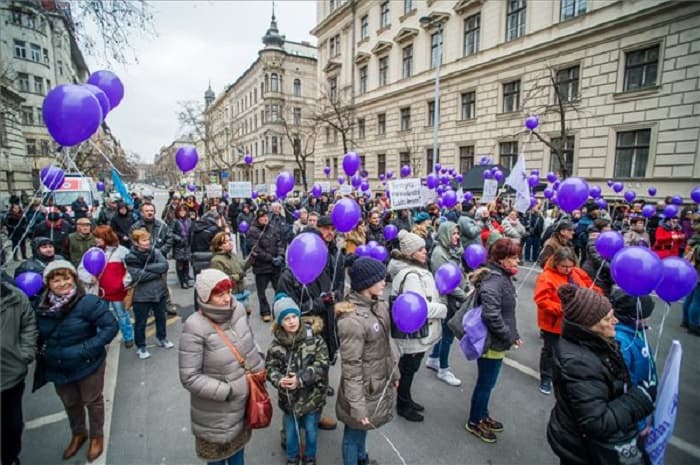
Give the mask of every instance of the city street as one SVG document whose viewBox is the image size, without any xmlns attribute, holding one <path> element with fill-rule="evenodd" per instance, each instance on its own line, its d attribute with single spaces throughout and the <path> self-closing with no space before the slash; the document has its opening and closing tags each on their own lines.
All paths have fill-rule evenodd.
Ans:
<svg viewBox="0 0 700 465">
<path fill-rule="evenodd" d="M 378 431 L 371 432 L 368 439 L 369 455 L 380 464 L 553 464 L 558 462 L 547 444 L 545 430 L 555 396 L 543 396 L 538 389 L 537 370 L 540 345 L 532 294 L 537 271 L 522 266 L 516 284 L 519 288 L 518 324 L 524 344 L 521 349 L 509 353 L 490 404 L 491 415 L 505 424 L 505 431 L 499 434 L 497 444 L 484 444 L 464 429 L 476 375 L 476 364 L 465 360 L 455 341 L 451 361 L 453 371 L 463 382 L 461 387 L 451 387 L 437 380 L 433 371 L 422 368 L 416 376 L 414 387 L 415 399 L 426 406 L 425 423 L 410 423 L 400 417 Z M 107 405 L 106 432 L 108 448 L 96 463 L 119 465 L 154 464 L 190 464 L 203 463 L 195 456 L 193 436 L 190 431 L 189 395 L 179 382 L 177 349 L 182 323 L 192 311 L 192 290 L 182 290 L 177 285 L 174 270 L 171 265 L 169 282 L 174 302 L 179 306 L 180 316 L 168 319 L 168 335 L 177 347 L 169 351 L 155 347 L 154 328 L 150 325 L 147 333 L 151 358 L 144 361 L 137 360 L 135 351 L 124 349 L 119 335 L 109 349 L 105 390 Z M 678 338 L 684 349 L 678 419 L 672 442 L 667 451 L 666 464 L 695 464 L 700 460 L 700 437 L 694 428 L 700 413 L 700 368 L 695 357 L 700 351 L 700 339 L 680 328 L 681 306 L 675 303 L 669 312 L 660 346 L 658 362 L 660 375 L 670 341 Z M 23 464 L 38 465 L 61 463 L 61 452 L 71 438 L 68 423 L 53 386 L 46 386 L 36 393 L 25 392 L 25 417 L 26 427 L 21 458 Z M 276 405 L 276 391 L 272 390 L 276 414 L 270 428 L 255 431 L 246 449 L 246 464 L 285 464 L 285 455 L 280 446 L 279 430 L 282 417 Z M 319 432 L 319 464 L 341 464 L 342 423 L 338 430 Z M 271 339 L 270 327 L 254 312 L 249 321 L 261 350 L 265 351 Z M 648 333 L 651 344 L 655 345 L 664 305 L 658 303 L 652 318 L 652 326 Z M 76 457 L 65 464 L 85 463 L 86 447 Z M 324 413 L 334 415 L 335 397 L 329 397 Z M 338 364 L 331 369 L 332 385 L 337 386 L 339 369 Z M 165 192 L 157 192 L 158 215 L 165 199 Z M 254 291 L 253 275 L 248 273 L 245 287 Z M 253 294 L 252 301 L 257 311 L 257 299 Z M 26 381 L 31 387 L 31 374 Z M 273 298 L 271 287 L 267 297 Z"/>
</svg>

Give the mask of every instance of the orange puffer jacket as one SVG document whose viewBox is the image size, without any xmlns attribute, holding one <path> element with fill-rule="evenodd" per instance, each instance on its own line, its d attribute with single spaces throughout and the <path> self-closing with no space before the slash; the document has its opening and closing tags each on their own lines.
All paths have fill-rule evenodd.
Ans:
<svg viewBox="0 0 700 465">
<path fill-rule="evenodd" d="M 604 294 L 599 287 L 594 285 L 591 279 L 583 269 L 576 267 L 573 269 L 570 276 L 558 273 L 552 266 L 551 258 L 546 264 L 544 270 L 537 278 L 534 291 L 534 300 L 537 306 L 537 318 L 538 326 L 541 330 L 560 335 L 562 330 L 563 311 L 561 307 L 561 302 L 559 297 L 557 291 L 561 286 L 570 282 L 581 287 L 588 287 L 601 294 Z"/>
</svg>

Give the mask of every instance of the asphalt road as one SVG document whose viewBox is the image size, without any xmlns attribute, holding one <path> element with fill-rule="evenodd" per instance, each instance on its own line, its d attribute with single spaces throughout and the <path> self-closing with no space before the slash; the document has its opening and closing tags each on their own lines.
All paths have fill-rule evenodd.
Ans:
<svg viewBox="0 0 700 465">
<path fill-rule="evenodd" d="M 553 396 L 543 396 L 538 389 L 537 371 L 540 345 L 532 296 L 536 272 L 522 267 L 518 277 L 519 294 L 518 323 L 524 344 L 521 349 L 509 353 L 490 404 L 491 415 L 505 424 L 505 431 L 498 434 L 497 444 L 485 444 L 464 430 L 471 394 L 476 378 L 476 364 L 464 359 L 456 344 L 452 345 L 451 364 L 454 372 L 463 382 L 461 387 L 451 387 L 436 379 L 434 372 L 424 368 L 417 373 L 414 387 L 415 399 L 426 406 L 424 423 L 410 423 L 400 417 L 379 430 L 369 433 L 368 448 L 371 457 L 383 465 L 396 464 L 558 464 L 546 441 L 545 433 L 548 417 L 554 402 Z M 154 344 L 153 328 L 149 327 L 149 349 L 153 356 L 145 361 L 138 360 L 133 349 L 125 349 L 118 338 L 110 346 L 105 387 L 107 407 L 106 435 L 108 439 L 106 453 L 94 463 L 119 465 L 154 464 L 202 464 L 195 454 L 189 419 L 189 395 L 178 381 L 177 350 L 182 322 L 192 311 L 192 291 L 179 289 L 172 266 L 168 277 L 174 301 L 180 308 L 180 316 L 168 319 L 168 335 L 177 347 L 172 351 L 150 346 Z M 680 327 L 681 307 L 677 304 L 670 308 L 659 347 L 658 368 L 661 374 L 667 349 L 673 339 L 680 340 L 684 350 L 680 387 L 679 414 L 672 442 L 667 450 L 666 464 L 695 464 L 700 462 L 700 436 L 694 428 L 700 413 L 700 370 L 696 356 L 700 351 L 700 338 L 689 335 Z M 35 393 L 25 392 L 24 408 L 27 425 L 21 457 L 23 465 L 61 464 L 61 452 L 70 439 L 69 426 L 59 399 L 50 385 Z M 286 464 L 279 440 L 280 413 L 276 409 L 272 427 L 256 431 L 246 449 L 246 464 Z M 320 431 L 318 464 L 341 464 L 342 424 L 336 431 Z M 249 319 L 258 344 L 265 351 L 271 339 L 270 324 L 265 324 L 255 312 Z M 654 347 L 664 307 L 657 303 L 649 336 Z M 75 458 L 62 463 L 74 464 L 85 463 L 86 447 Z M 330 397 L 323 413 L 334 415 L 335 397 Z M 331 369 L 331 382 L 337 386 L 339 369 L 338 365 Z M 254 290 L 253 277 L 250 273 L 246 280 L 247 289 Z M 162 194 L 156 191 L 156 202 L 163 201 Z M 253 294 L 252 301 L 257 310 L 257 300 Z M 270 287 L 267 298 L 273 298 Z M 31 374 L 26 383 L 31 387 Z"/>
</svg>

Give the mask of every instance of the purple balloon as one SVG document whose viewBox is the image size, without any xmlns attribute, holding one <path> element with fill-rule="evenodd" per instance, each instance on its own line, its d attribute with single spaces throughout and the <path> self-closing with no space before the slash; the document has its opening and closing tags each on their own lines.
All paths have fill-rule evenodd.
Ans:
<svg viewBox="0 0 700 465">
<path fill-rule="evenodd" d="M 365 256 L 369 256 L 369 249 L 367 245 L 360 245 L 355 249 L 355 254 L 359 257 Z"/>
<path fill-rule="evenodd" d="M 662 260 L 663 272 L 661 281 L 656 288 L 656 293 L 660 298 L 668 303 L 677 301 L 690 294 L 696 286 L 698 278 L 697 272 L 691 264 L 685 259 L 678 257 L 668 257 Z"/>
<path fill-rule="evenodd" d="M 365 180 L 361 182 L 360 189 L 364 192 L 369 190 L 370 188 L 369 182 Z"/>
<path fill-rule="evenodd" d="M 652 196 L 652 197 L 656 195 L 657 191 L 657 189 L 656 188 L 652 186 L 653 187 L 649 187 L 648 192 L 649 195 Z"/>
<path fill-rule="evenodd" d="M 602 198 L 598 198 L 595 203 L 599 208 L 604 210 L 607 209 L 608 205 L 607 201 L 606 200 Z"/>
<path fill-rule="evenodd" d="M 257 191 L 252 191 L 251 195 L 252 199 L 254 199 L 258 198 L 259 194 Z"/>
<path fill-rule="evenodd" d="M 614 181 L 609 179 L 609 180 L 606 181 L 608 187 L 612 187 L 612 186 L 614 182 Z"/>
<path fill-rule="evenodd" d="M 464 254 L 464 258 L 466 262 L 471 269 L 476 269 L 482 264 L 486 262 L 487 255 L 487 251 L 483 245 L 479 244 L 471 244 L 465 249 Z"/>
<path fill-rule="evenodd" d="M 338 184 L 340 185 L 344 184 L 346 180 L 344 176 L 340 175 L 337 179 Z"/>
<path fill-rule="evenodd" d="M 325 166 L 323 169 L 324 174 L 328 177 L 329 176 L 331 172 L 331 168 L 329 166 Z"/>
<path fill-rule="evenodd" d="M 362 178 L 356 174 L 351 177 L 351 185 L 356 189 L 358 189 L 362 183 Z"/>
<path fill-rule="evenodd" d="M 96 184 L 96 189 L 100 192 L 104 192 L 105 190 L 105 185 L 103 182 L 99 181 Z"/>
<path fill-rule="evenodd" d="M 650 218 L 655 215 L 656 211 L 656 209 L 654 205 L 649 204 L 642 206 L 642 210 L 641 212 L 642 216 L 646 218 Z"/>
<path fill-rule="evenodd" d="M 332 211 L 331 216 L 332 221 L 338 231 L 346 233 L 355 228 L 361 218 L 361 210 L 359 205 L 352 199 L 345 197 L 338 201 L 335 205 Z"/>
<path fill-rule="evenodd" d="M 240 221 L 242 222 L 238 225 L 238 229 L 240 232 L 245 234 L 249 229 L 250 226 L 249 225 L 246 221 Z"/>
<path fill-rule="evenodd" d="M 589 190 L 589 194 L 591 198 L 596 199 L 600 197 L 602 193 L 601 187 L 597 186 L 591 186 Z"/>
<path fill-rule="evenodd" d="M 323 239 L 317 234 L 307 232 L 300 234 L 294 238 L 287 249 L 286 260 L 289 267 L 297 280 L 303 284 L 308 284 L 314 281 L 322 272 L 326 266 L 328 255 L 328 248 Z"/>
<path fill-rule="evenodd" d="M 459 285 L 462 278 L 462 274 L 460 269 L 454 262 L 447 262 L 438 268 L 435 273 L 435 280 L 436 286 L 440 294 L 443 295 L 448 294 L 455 290 Z"/>
<path fill-rule="evenodd" d="M 97 99 L 99 104 L 102 111 L 102 119 L 104 120 L 111 109 L 111 105 L 109 100 L 107 96 L 104 91 L 95 85 L 86 83 L 86 84 L 81 85 L 85 88 L 91 92 Z"/>
<path fill-rule="evenodd" d="M 373 248 L 369 250 L 369 256 L 372 258 L 381 262 L 383 262 L 387 259 L 389 255 L 388 251 L 385 246 L 379 245 L 378 246 Z"/>
<path fill-rule="evenodd" d="M 634 246 L 624 247 L 613 258 L 610 266 L 613 279 L 619 286 L 629 294 L 636 296 L 641 296 L 649 294 L 655 289 L 661 281 L 663 276 L 663 265 L 661 259 L 652 251 L 646 247 Z"/>
<path fill-rule="evenodd" d="M 444 185 L 448 185 L 450 181 L 450 179 L 448 176 L 444 175 L 442 176 L 440 176 L 440 183 Z"/>
<path fill-rule="evenodd" d="M 531 131 L 535 130 L 538 126 L 539 125 L 539 121 L 538 117 L 533 115 L 534 116 L 530 116 L 525 119 L 525 127 Z"/>
<path fill-rule="evenodd" d="M 532 169 L 531 172 L 532 175 L 535 175 L 539 177 L 540 173 L 540 170 L 538 169 Z"/>
<path fill-rule="evenodd" d="M 41 291 L 43 287 L 43 279 L 41 274 L 34 272 L 23 272 L 16 276 L 14 281 L 17 287 L 24 292 L 27 297 L 33 297 Z"/>
<path fill-rule="evenodd" d="M 442 197 L 443 205 L 447 208 L 452 208 L 456 205 L 458 201 L 456 192 L 451 189 L 449 189 L 443 193 Z"/>
<path fill-rule="evenodd" d="M 470 202 L 473 198 L 473 193 L 470 191 L 466 191 L 465 193 L 464 191 L 463 197 L 465 201 Z"/>
<path fill-rule="evenodd" d="M 313 185 L 312 188 L 311 192 L 314 197 L 319 198 L 322 194 L 322 186 L 319 184 L 317 183 Z"/>
<path fill-rule="evenodd" d="M 530 174 L 532 175 L 528 176 L 528 185 L 531 187 L 536 187 L 539 183 L 539 177 L 538 175 Z"/>
<path fill-rule="evenodd" d="M 96 132 L 103 120 L 102 110 L 99 101 L 91 91 L 81 85 L 65 84 L 53 88 L 44 98 L 42 110 L 43 120 L 49 133 L 60 146 L 73 146 L 88 139 Z"/>
<path fill-rule="evenodd" d="M 530 199 L 530 208 L 534 208 L 537 205 L 538 201 L 536 197 L 532 196 Z"/>
<path fill-rule="evenodd" d="M 396 238 L 398 234 L 398 227 L 392 224 L 390 224 L 384 227 L 384 238 L 388 241 L 392 240 Z"/>
<path fill-rule="evenodd" d="M 197 151 L 195 147 L 190 145 L 186 145 L 181 147 L 177 150 L 175 158 L 178 168 L 184 173 L 194 169 L 198 163 L 199 157 Z"/>
<path fill-rule="evenodd" d="M 105 254 L 103 250 L 97 247 L 92 247 L 83 254 L 82 261 L 83 266 L 88 272 L 94 276 L 98 276 L 103 270 L 106 264 L 106 258 Z"/>
<path fill-rule="evenodd" d="M 367 171 L 363 169 L 360 173 L 360 176 L 363 178 L 367 178 L 369 175 L 368 171 Z"/>
<path fill-rule="evenodd" d="M 691 199 L 696 203 L 700 203 L 700 186 L 696 186 L 695 189 L 694 187 L 690 193 L 690 195 Z"/>
<path fill-rule="evenodd" d="M 246 153 L 243 159 L 245 163 L 245 164 L 250 165 L 253 163 L 253 157 L 252 155 L 248 153 L 247 155 Z"/>
<path fill-rule="evenodd" d="M 187 189 L 191 192 L 195 192 L 196 190 L 196 185 L 190 183 L 187 185 Z"/>
<path fill-rule="evenodd" d="M 554 190 L 551 188 L 549 187 L 544 189 L 543 194 L 545 198 L 550 199 L 552 198 L 554 194 Z"/>
<path fill-rule="evenodd" d="M 672 218 L 678 215 L 678 210 L 677 206 L 673 204 L 669 204 L 664 208 L 663 213 L 665 218 Z"/>
<path fill-rule="evenodd" d="M 624 188 L 624 186 L 622 182 L 614 182 L 612 185 L 612 187 L 613 191 L 617 193 L 621 192 Z"/>
<path fill-rule="evenodd" d="M 680 196 L 676 195 L 674 196 L 672 196 L 671 201 L 672 204 L 677 206 L 681 206 L 683 204 L 683 200 Z"/>
<path fill-rule="evenodd" d="M 276 179 L 276 196 L 281 197 L 285 196 L 288 193 L 293 190 L 295 182 L 293 175 L 287 171 L 283 171 L 279 173 Z"/>
<path fill-rule="evenodd" d="M 124 95 L 124 87 L 121 81 L 113 72 L 105 70 L 93 72 L 88 79 L 88 83 L 96 86 L 102 90 L 108 98 L 110 103 L 110 108 L 113 109 L 117 107 L 121 101 Z"/>
<path fill-rule="evenodd" d="M 557 197 L 561 208 L 565 211 L 569 213 L 576 209 L 580 208 L 586 201 L 588 197 L 589 189 L 588 185 L 584 179 L 576 177 L 570 177 L 562 182 L 559 188 Z"/>
<path fill-rule="evenodd" d="M 441 197 L 439 198 L 435 201 L 435 202 L 438 207 L 441 208 L 443 207 L 443 202 Z"/>
<path fill-rule="evenodd" d="M 408 291 L 397 296 L 393 303 L 391 310 L 392 318 L 398 329 L 405 333 L 412 333 L 418 331 L 424 325 L 427 320 L 428 312 L 427 300 L 421 295 L 412 291 Z"/>
<path fill-rule="evenodd" d="M 636 197 L 636 192 L 632 191 L 626 191 L 624 194 L 624 199 L 629 203 L 633 202 Z"/>
<path fill-rule="evenodd" d="M 386 177 L 384 173 L 380 173 L 378 177 L 380 179 L 378 180 L 384 181 Z"/>
<path fill-rule="evenodd" d="M 551 183 L 554 183 L 557 179 L 557 175 L 553 172 L 549 172 L 546 176 L 547 181 Z"/>
<path fill-rule="evenodd" d="M 463 182 L 463 175 L 461 174 L 456 174 L 455 177 L 455 181 L 460 184 Z"/>
<path fill-rule="evenodd" d="M 368 250 L 370 250 L 379 246 L 379 243 L 373 240 L 367 243 Z"/>
<path fill-rule="evenodd" d="M 494 166 L 490 168 L 491 173 L 494 174 L 498 171 L 499 171 L 499 167 L 498 166 Z"/>
<path fill-rule="evenodd" d="M 411 173 L 411 169 L 409 165 L 403 165 L 400 170 L 400 173 L 401 177 L 408 177 Z"/>
<path fill-rule="evenodd" d="M 436 192 L 440 197 L 445 192 L 446 188 L 445 186 L 441 185 L 436 188 Z"/>
<path fill-rule="evenodd" d="M 386 172 L 386 178 L 388 179 L 392 179 L 393 175 L 393 171 L 390 170 Z"/>
<path fill-rule="evenodd" d="M 440 163 L 436 163 L 434 166 L 434 170 L 435 172 L 439 172 L 442 168 L 442 165 Z"/>
<path fill-rule="evenodd" d="M 431 189 L 435 189 L 438 185 L 439 183 L 439 179 L 436 174 L 432 173 L 431 173 L 427 175 L 426 180 L 427 187 Z"/>
<path fill-rule="evenodd" d="M 611 260 L 619 250 L 624 247 L 624 240 L 622 235 L 616 231 L 606 231 L 601 233 L 595 242 L 595 248 L 600 255 L 607 260 Z"/>
<path fill-rule="evenodd" d="M 557 179 L 552 184 L 552 188 L 556 191 L 558 191 L 561 184 L 561 181 Z"/>
<path fill-rule="evenodd" d="M 485 170 L 483 173 L 483 178 L 486 179 L 492 179 L 493 177 L 493 175 L 490 170 Z"/>
<path fill-rule="evenodd" d="M 59 189 L 63 186 L 65 176 L 63 170 L 53 165 L 48 165 L 40 170 L 40 179 L 43 185 L 48 189 L 52 191 Z"/>
<path fill-rule="evenodd" d="M 349 152 L 344 155 L 342 163 L 343 168 L 345 172 L 348 177 L 353 176 L 358 170 L 360 168 L 361 160 L 358 154 L 354 152 Z"/>
</svg>

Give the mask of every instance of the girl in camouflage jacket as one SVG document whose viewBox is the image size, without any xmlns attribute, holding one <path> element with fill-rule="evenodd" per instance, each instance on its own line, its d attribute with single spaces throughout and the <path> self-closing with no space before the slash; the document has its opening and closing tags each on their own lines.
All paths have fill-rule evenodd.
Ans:
<svg viewBox="0 0 700 465">
<path fill-rule="evenodd" d="M 266 362 L 267 378 L 278 391 L 278 403 L 284 414 L 284 424 L 286 432 L 287 465 L 299 465 L 300 440 L 299 428 L 303 427 L 306 432 L 306 442 L 303 461 L 304 465 L 315 465 L 318 424 L 321 410 L 325 403 L 328 380 L 329 357 L 326 344 L 321 335 L 322 323 L 320 317 L 306 317 L 301 320 L 299 308 L 293 300 L 284 293 L 278 293 L 275 298 L 274 313 L 277 317 L 273 329 L 274 338 L 267 353 Z"/>
</svg>

